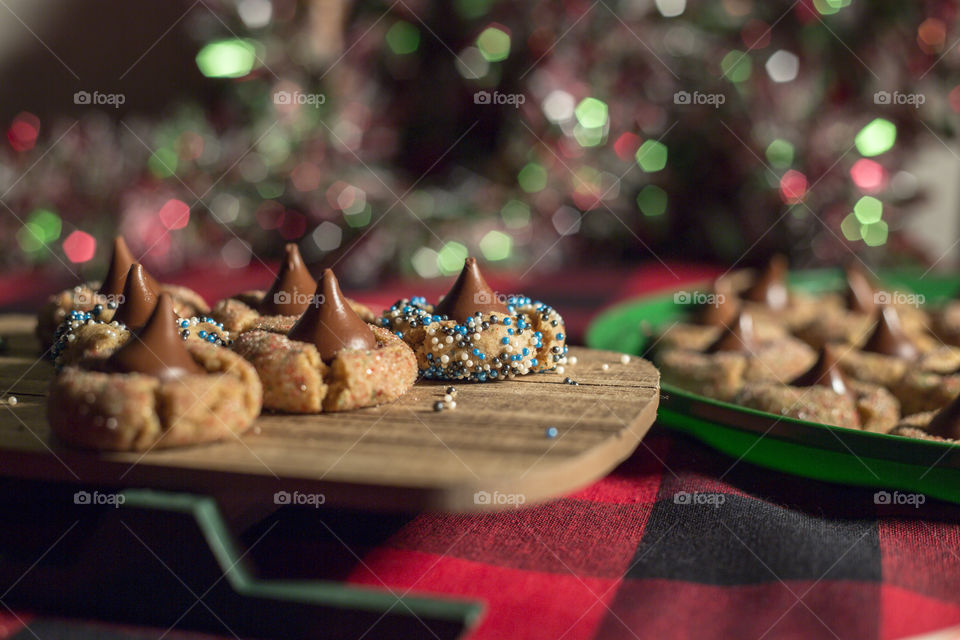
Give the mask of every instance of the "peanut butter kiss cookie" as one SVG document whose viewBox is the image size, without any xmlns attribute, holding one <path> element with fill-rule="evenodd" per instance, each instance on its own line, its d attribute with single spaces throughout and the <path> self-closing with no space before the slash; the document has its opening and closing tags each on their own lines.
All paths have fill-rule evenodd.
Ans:
<svg viewBox="0 0 960 640">
<path fill-rule="evenodd" d="M 880 310 L 873 329 L 861 348 L 843 350 L 840 357 L 840 367 L 848 377 L 883 386 L 891 390 L 905 406 L 905 413 L 912 401 L 908 394 L 904 395 L 900 382 L 909 371 L 947 375 L 960 369 L 960 349 L 943 346 L 924 351 L 919 348 L 913 338 L 904 331 L 896 307 L 883 305 Z"/>
<path fill-rule="evenodd" d="M 88 313 L 95 319 L 109 321 L 120 303 L 127 273 L 136 262 L 122 237 L 117 236 L 114 240 L 110 265 L 102 283 L 94 282 L 85 283 L 51 296 L 39 311 L 36 333 L 44 350 L 53 343 L 56 330 L 68 317 L 73 310 Z M 170 284 L 158 284 L 147 274 L 157 291 L 170 294 L 174 302 L 174 309 L 178 315 L 185 317 L 208 314 L 209 307 L 200 295 L 188 288 Z"/>
<path fill-rule="evenodd" d="M 48 399 L 47 414 L 52 431 L 65 442 L 80 447 L 107 450 L 145 450 L 157 447 L 172 447 L 219 440 L 245 432 L 260 412 L 262 390 L 260 382 L 252 366 L 230 350 L 200 341 L 185 341 L 179 336 L 171 295 L 162 294 L 146 325 L 107 359 L 96 361 L 93 368 L 67 367 L 52 381 Z"/>
<path fill-rule="evenodd" d="M 846 269 L 846 286 L 843 294 L 826 294 L 821 299 L 820 312 L 807 324 L 795 330 L 795 335 L 815 348 L 831 343 L 839 343 L 861 347 L 868 338 L 877 320 L 879 310 L 886 300 L 897 310 L 904 331 L 921 351 L 928 351 L 940 345 L 928 332 L 929 318 L 925 312 L 914 306 L 896 302 L 904 296 L 903 292 L 880 290 L 859 265 L 849 265 Z"/>
<path fill-rule="evenodd" d="M 674 323 L 663 328 L 651 337 L 651 348 L 683 348 L 701 351 L 717 340 L 723 329 L 735 320 L 741 305 L 731 285 L 723 278 L 717 278 L 707 292 L 691 295 L 691 300 L 696 299 L 690 306 L 690 321 Z M 758 322 L 754 319 L 754 329 L 759 340 L 763 341 L 784 338 L 787 334 L 786 328 L 775 322 Z"/>
<path fill-rule="evenodd" d="M 259 290 L 248 291 L 218 302 L 211 313 L 212 318 L 221 323 L 227 331 L 236 334 L 256 329 L 286 333 L 310 305 L 317 285 L 306 266 L 296 244 L 290 243 L 285 246 L 285 257 L 280 271 L 270 289 L 266 292 Z M 369 308 L 357 302 L 345 298 L 346 303 L 366 322 L 372 322 L 376 316 Z"/>
<path fill-rule="evenodd" d="M 293 413 L 310 413 L 344 411 L 392 402 L 405 393 L 417 379 L 416 360 L 412 351 L 399 338 L 383 328 L 365 323 L 344 298 L 332 270 L 326 269 L 312 297 L 313 301 L 288 333 L 274 330 L 255 329 L 241 333 L 233 343 L 232 349 L 253 364 L 264 384 L 264 408 Z"/>
<path fill-rule="evenodd" d="M 833 347 L 827 346 L 821 349 L 817 362 L 806 372 L 786 384 L 767 382 L 747 382 L 735 397 L 734 402 L 743 406 L 803 420 L 876 432 L 887 432 L 896 425 L 900 417 L 898 402 L 887 390 L 879 386 L 850 380 L 841 372 Z"/>
<path fill-rule="evenodd" d="M 783 255 L 775 255 L 766 266 L 755 277 L 753 283 L 741 292 L 742 308 L 752 316 L 757 325 L 770 322 L 779 324 L 791 330 L 807 323 L 819 312 L 818 304 L 813 297 L 790 290 L 787 285 L 788 263 Z"/>
<path fill-rule="evenodd" d="M 656 349 L 653 360 L 660 368 L 663 381 L 702 395 L 726 401 L 732 400 L 745 383 L 767 381 L 781 384 L 798 376 L 809 368 L 816 361 L 816 354 L 809 346 L 791 337 L 762 341 L 755 335 L 752 315 L 743 310 L 717 339 L 704 350 L 677 348 Z"/>
<path fill-rule="evenodd" d="M 452 288 L 437 305 L 429 305 L 423 297 L 400 300 L 384 313 L 380 324 L 402 338 L 415 352 L 420 373 L 425 379 L 495 381 L 533 373 L 550 371 L 565 363 L 567 351 L 562 317 L 551 307 L 523 296 L 508 296 L 503 300 L 491 290 L 481 274 L 474 258 L 467 258 L 464 267 Z"/>
<path fill-rule="evenodd" d="M 123 302 L 114 310 L 109 310 L 113 320 L 107 321 L 89 312 L 73 310 L 55 333 L 53 345 L 50 352 L 55 364 L 59 367 L 73 365 L 85 360 L 105 359 L 129 340 L 132 332 L 144 326 L 155 310 L 160 296 L 157 285 L 140 264 L 134 262 L 125 278 L 121 298 Z M 222 346 L 229 344 L 229 334 L 217 323 L 210 318 L 181 318 L 174 315 L 181 338 L 185 340 L 198 340 Z"/>
<path fill-rule="evenodd" d="M 938 411 L 931 411 L 920 413 L 905 417 L 890 433 L 897 435 L 924 439 L 955 442 L 960 440 L 960 395 Z"/>
</svg>

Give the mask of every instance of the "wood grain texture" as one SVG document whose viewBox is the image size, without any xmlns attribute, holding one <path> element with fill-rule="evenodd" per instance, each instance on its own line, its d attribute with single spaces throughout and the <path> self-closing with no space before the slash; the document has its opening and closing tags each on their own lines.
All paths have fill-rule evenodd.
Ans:
<svg viewBox="0 0 960 640">
<path fill-rule="evenodd" d="M 32 337 L 33 319 L 23 316 L 0 316 L 0 335 L 7 336 L 8 350 L 0 356 L 0 389 L 19 397 L 15 406 L 0 400 L 0 470 L 2 474 L 118 486 L 138 486 L 211 493 L 235 499 L 240 493 L 252 501 L 273 501 L 275 492 L 323 494 L 324 504 L 395 510 L 473 511 L 512 508 L 515 503 L 530 504 L 567 493 L 604 476 L 631 453 L 654 421 L 659 398 L 659 374 L 651 364 L 635 356 L 625 365 L 617 353 L 570 348 L 579 361 L 563 374 L 542 374 L 499 383 L 458 385 L 457 409 L 436 412 L 431 409 L 448 384 L 422 382 L 393 405 L 342 413 L 305 416 L 265 414 L 243 438 L 197 447 L 136 453 L 97 453 L 70 449 L 50 435 L 45 418 L 45 387 L 54 370 L 47 362 L 37 362 L 38 348 Z M 567 375 L 581 383 L 575 386 L 563 383 Z M 546 436 L 549 426 L 559 430 L 556 438 Z"/>
</svg>

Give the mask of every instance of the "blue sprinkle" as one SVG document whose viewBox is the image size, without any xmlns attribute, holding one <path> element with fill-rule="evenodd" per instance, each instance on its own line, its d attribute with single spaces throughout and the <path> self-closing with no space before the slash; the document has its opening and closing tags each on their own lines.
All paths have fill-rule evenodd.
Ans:
<svg viewBox="0 0 960 640">
<path fill-rule="evenodd" d="M 556 335 L 556 339 L 561 340 L 565 339 L 564 338 L 564 334 L 562 333 L 557 333 Z"/>
<path fill-rule="evenodd" d="M 522 349 L 522 353 L 524 356 L 529 355 L 529 349 L 525 347 L 525 348 Z"/>
<path fill-rule="evenodd" d="M 555 427 L 551 426 L 546 429 L 546 437 L 552 439 L 557 437 L 558 435 L 558 429 Z"/>
<path fill-rule="evenodd" d="M 510 342 L 508 337 L 505 337 L 501 339 L 501 343 L 505 345 L 509 344 L 509 342 Z"/>
<path fill-rule="evenodd" d="M 507 317 L 505 317 L 502 322 L 504 324 L 502 325 L 509 326 L 511 323 L 511 319 Z"/>
<path fill-rule="evenodd" d="M 534 358 L 535 359 L 531 359 L 530 364 L 530 365 L 534 367 L 538 365 L 538 360 Z"/>
<path fill-rule="evenodd" d="M 507 331 L 509 335 L 514 335 L 514 330 L 511 328 L 510 327 Z"/>
<path fill-rule="evenodd" d="M 207 335 L 207 331 L 203 330 L 202 330 L 198 332 L 198 336 L 201 338 L 206 338 L 208 334 Z"/>
</svg>

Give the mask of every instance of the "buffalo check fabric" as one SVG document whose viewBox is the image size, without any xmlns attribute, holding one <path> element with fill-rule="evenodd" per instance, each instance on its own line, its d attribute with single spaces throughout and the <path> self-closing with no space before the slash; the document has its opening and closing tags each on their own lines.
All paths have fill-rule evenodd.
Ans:
<svg viewBox="0 0 960 640">
<path fill-rule="evenodd" d="M 721 455 L 686 437 L 655 427 L 633 455 L 606 478 L 565 498 L 524 509 L 486 515 L 386 515 L 341 510 L 286 507 L 241 534 L 260 575 L 270 578 L 327 578 L 405 593 L 466 597 L 484 602 L 485 614 L 467 636 L 470 640 L 726 638 L 833 638 L 874 639 L 901 638 L 960 623 L 960 506 L 928 501 L 916 507 L 875 505 L 874 491 L 815 482 L 773 472 Z M 52 630 L 39 638 L 102 637 L 103 630 L 71 632 L 68 622 L 34 619 L 24 612 L 0 617 L 1 638 L 36 638 L 36 628 Z M 141 638 L 144 632 L 117 629 L 108 637 Z"/>
</svg>

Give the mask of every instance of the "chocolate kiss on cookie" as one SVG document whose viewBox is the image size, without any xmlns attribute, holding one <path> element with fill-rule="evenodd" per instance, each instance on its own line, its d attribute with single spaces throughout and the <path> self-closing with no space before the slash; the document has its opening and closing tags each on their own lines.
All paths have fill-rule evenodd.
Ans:
<svg viewBox="0 0 960 640">
<path fill-rule="evenodd" d="M 837 358 L 833 348 L 826 344 L 820 351 L 818 359 L 811 368 L 790 382 L 789 385 L 798 387 L 826 386 L 838 394 L 845 395 L 851 392 L 847 381 L 839 367 Z"/>
<path fill-rule="evenodd" d="M 159 294 L 156 283 L 139 263 L 134 263 L 130 268 L 125 280 L 122 303 L 118 307 L 113 319 L 126 325 L 131 330 L 144 326 L 156 308 Z M 172 309 L 170 314 L 174 317 Z"/>
<path fill-rule="evenodd" d="M 932 435 L 944 438 L 955 439 L 960 439 L 960 395 L 934 415 L 925 430 Z"/>
<path fill-rule="evenodd" d="M 695 317 L 698 324 L 713 326 L 726 326 L 735 320 L 738 310 L 738 306 L 734 298 L 733 291 L 731 287 L 725 279 L 719 278 L 712 283 L 711 292 L 714 302 L 706 302 L 699 307 Z"/>
<path fill-rule="evenodd" d="M 492 313 L 503 315 L 510 315 L 506 306 L 498 300 L 498 296 L 494 293 L 481 274 L 476 259 L 471 257 L 466 259 L 464 267 L 453 286 L 435 307 L 435 314 L 442 315 L 462 323 L 479 312 L 486 316 Z"/>
<path fill-rule="evenodd" d="M 159 298 L 151 315 L 143 328 L 138 331 L 119 349 L 107 361 L 106 366 L 109 370 L 124 373 L 141 373 L 165 379 L 175 378 L 185 374 L 203 374 L 207 371 L 199 366 L 186 349 L 184 342 L 178 333 L 172 299 L 169 294 L 163 294 Z"/>
<path fill-rule="evenodd" d="M 305 264 L 296 244 L 290 243 L 284 246 L 286 254 L 279 273 L 271 287 L 265 295 L 260 304 L 260 312 L 265 315 L 301 315 L 310 304 L 310 295 L 317 287 L 317 283 L 311 275 Z"/>
<path fill-rule="evenodd" d="M 716 340 L 706 349 L 706 353 L 731 352 L 754 352 L 758 346 L 755 334 L 752 316 L 745 312 L 741 312 L 731 324 L 727 326 Z"/>
<path fill-rule="evenodd" d="M 916 360 L 919 356 L 919 350 L 902 329 L 899 315 L 895 308 L 885 305 L 881 309 L 876 326 L 861 350 L 900 358 L 908 360 Z"/>
<path fill-rule="evenodd" d="M 846 280 L 845 300 L 847 309 L 864 314 L 873 314 L 877 307 L 875 296 L 875 288 L 863 268 L 856 264 L 849 264 L 845 270 Z"/>
<path fill-rule="evenodd" d="M 310 304 L 304 313 L 287 334 L 290 339 L 315 345 L 324 361 L 331 362 L 341 349 L 373 349 L 378 345 L 377 340 L 370 328 L 347 303 L 340 289 L 337 279 L 331 269 L 325 269 L 314 295 L 314 303 Z"/>
<path fill-rule="evenodd" d="M 99 293 L 106 296 L 118 297 L 123 291 L 126 278 L 130 268 L 136 261 L 122 236 L 115 236 L 113 244 L 113 251 L 109 267 L 100 287 Z"/>
<path fill-rule="evenodd" d="M 774 310 L 781 310 L 787 307 L 788 301 L 788 291 L 786 283 L 786 277 L 788 269 L 788 263 L 784 256 L 777 254 L 772 257 L 768 264 L 749 288 L 743 294 L 744 299 L 765 305 Z"/>
</svg>

